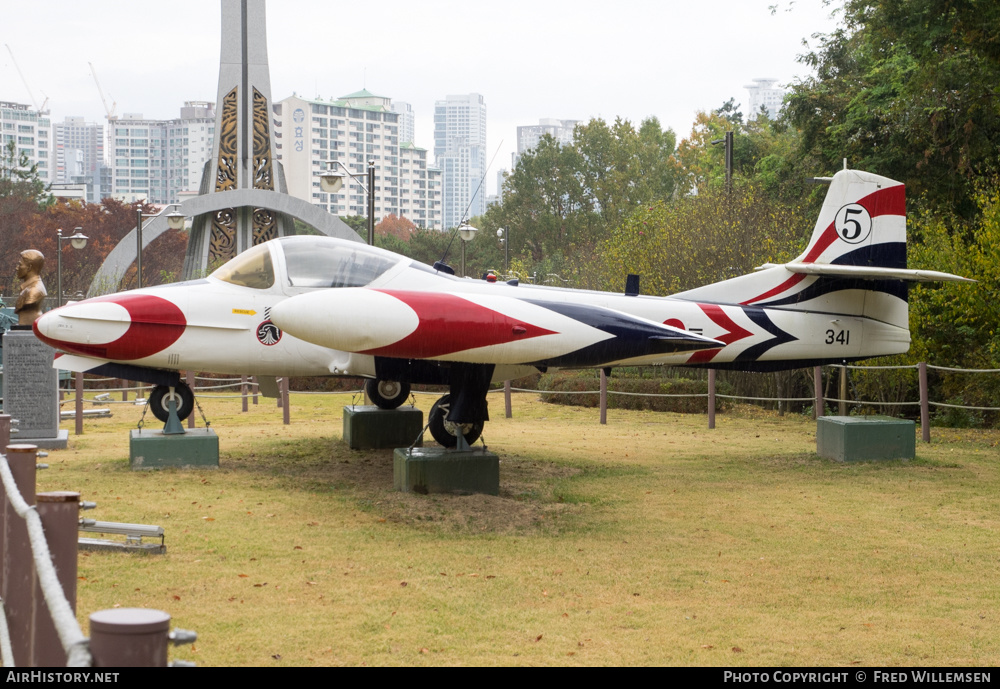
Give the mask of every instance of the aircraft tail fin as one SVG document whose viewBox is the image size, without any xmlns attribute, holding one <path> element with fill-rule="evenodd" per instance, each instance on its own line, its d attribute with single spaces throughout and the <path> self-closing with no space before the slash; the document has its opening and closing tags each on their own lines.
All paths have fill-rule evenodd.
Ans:
<svg viewBox="0 0 1000 689">
<path fill-rule="evenodd" d="M 905 189 L 903 184 L 871 173 L 844 169 L 833 177 L 808 246 L 800 256 L 786 264 L 766 264 L 753 273 L 685 292 L 674 296 L 701 302 L 713 302 L 867 317 L 908 330 L 907 281 L 966 280 L 949 274 L 907 269 Z"/>
</svg>

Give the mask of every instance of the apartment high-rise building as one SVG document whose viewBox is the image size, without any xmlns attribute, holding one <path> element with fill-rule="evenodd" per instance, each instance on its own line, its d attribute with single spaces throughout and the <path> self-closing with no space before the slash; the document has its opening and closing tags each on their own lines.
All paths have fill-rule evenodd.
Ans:
<svg viewBox="0 0 1000 689">
<path fill-rule="evenodd" d="M 10 102 L 0 101 L 0 139 L 4 148 L 13 140 L 16 145 L 18 156 L 22 153 L 26 154 L 31 164 L 36 165 L 39 178 L 48 184 L 53 181 L 53 167 L 51 161 L 52 129 L 48 111 L 39 111 L 28 105 Z"/>
<path fill-rule="evenodd" d="M 463 221 L 486 212 L 486 190 L 483 182 L 488 162 L 486 142 L 486 107 L 483 96 L 477 93 L 460 95 L 449 95 L 443 100 L 436 101 L 434 118 L 435 144 L 434 148 L 435 162 L 442 172 L 443 225 L 445 229 L 456 227 Z"/>
<path fill-rule="evenodd" d="M 54 182 L 61 184 L 85 184 L 87 189 L 85 201 L 96 204 L 101 198 L 101 169 L 105 164 L 105 133 L 103 124 L 85 122 L 83 117 L 66 117 L 63 122 L 54 124 L 54 159 L 55 167 Z"/>
<path fill-rule="evenodd" d="M 442 230 L 441 213 L 441 197 L 442 191 L 441 170 L 429 166 L 427 150 L 406 142 L 399 145 L 400 177 L 399 202 L 401 214 L 420 228 Z"/>
<path fill-rule="evenodd" d="M 399 131 L 399 140 L 400 144 L 409 143 L 414 143 L 415 139 L 415 115 L 410 104 L 402 101 L 391 102 L 390 109 L 399 115 L 398 123 Z"/>
<path fill-rule="evenodd" d="M 536 147 L 543 136 L 547 134 L 551 136 L 563 146 L 573 144 L 574 129 L 580 120 L 564 120 L 549 118 L 541 118 L 538 125 L 517 126 L 517 152 L 512 154 L 512 168 L 516 168 L 521 155 Z"/>
<path fill-rule="evenodd" d="M 187 102 L 181 109 L 181 117 L 169 120 L 146 119 L 140 114 L 127 114 L 109 123 L 109 155 L 112 171 L 112 196 L 128 202 L 144 199 L 149 203 L 164 204 L 177 202 L 182 192 L 195 191 L 200 187 L 204 168 L 212 155 L 215 127 L 214 103 L 200 101 Z"/>
<path fill-rule="evenodd" d="M 334 161 L 340 161 L 353 175 L 367 175 L 368 161 L 375 162 L 374 199 L 376 222 L 390 214 L 407 217 L 419 227 L 427 229 L 441 229 L 441 172 L 427 164 L 426 150 L 400 141 L 400 114 L 393 111 L 391 99 L 362 90 L 333 100 L 307 99 L 294 95 L 274 104 L 274 124 L 276 156 L 283 166 L 289 194 L 310 202 L 338 216 L 367 215 L 367 197 L 362 183 L 367 184 L 364 179 L 347 181 L 337 194 L 321 192 L 319 176 Z"/>
<path fill-rule="evenodd" d="M 777 79 L 769 78 L 754 78 L 752 84 L 743 86 L 750 94 L 748 110 L 745 114 L 749 121 L 755 118 L 763 106 L 766 110 L 768 117 L 772 119 L 777 116 L 782 106 L 785 93 L 784 89 L 776 88 Z"/>
</svg>

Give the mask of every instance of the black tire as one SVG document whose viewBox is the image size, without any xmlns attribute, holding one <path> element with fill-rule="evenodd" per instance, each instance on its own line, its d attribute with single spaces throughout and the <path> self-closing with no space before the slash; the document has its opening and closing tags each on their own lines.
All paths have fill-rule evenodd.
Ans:
<svg viewBox="0 0 1000 689">
<path fill-rule="evenodd" d="M 172 398 L 176 405 L 176 410 L 179 420 L 185 420 L 192 412 L 194 408 L 194 395 L 190 388 L 187 384 L 180 382 L 174 388 L 174 393 L 171 398 L 169 387 L 160 385 L 155 387 L 149 396 L 148 403 L 153 414 L 158 420 L 165 423 L 169 415 L 169 402 Z"/>
<path fill-rule="evenodd" d="M 441 445 L 447 448 L 457 447 L 457 434 L 460 426 L 467 443 L 471 445 L 479 438 L 484 428 L 484 420 L 470 423 L 456 424 L 445 419 L 450 409 L 450 395 L 444 395 L 433 405 L 428 418 L 430 431 L 435 440 Z"/>
<path fill-rule="evenodd" d="M 409 383 L 395 381 L 375 379 L 368 379 L 365 384 L 365 391 L 371 401 L 381 409 L 390 410 L 395 409 L 402 405 L 409 397 L 411 388 Z"/>
</svg>

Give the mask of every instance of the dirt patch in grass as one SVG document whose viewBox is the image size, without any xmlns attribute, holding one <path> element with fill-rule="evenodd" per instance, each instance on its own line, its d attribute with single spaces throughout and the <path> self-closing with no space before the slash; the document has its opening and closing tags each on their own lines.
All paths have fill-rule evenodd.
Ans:
<svg viewBox="0 0 1000 689">
<path fill-rule="evenodd" d="M 563 502 L 561 483 L 582 473 L 578 467 L 500 454 L 500 496 L 400 493 L 393 489 L 393 455 L 391 450 L 352 451 L 335 438 L 312 438 L 293 441 L 256 443 L 253 451 L 241 457 L 222 461 L 223 467 L 239 471 L 260 472 L 279 477 L 288 487 L 335 495 L 355 503 L 358 509 L 375 514 L 381 521 L 457 533 L 515 533 L 557 529 L 569 517 L 587 509 L 587 504 Z"/>
</svg>

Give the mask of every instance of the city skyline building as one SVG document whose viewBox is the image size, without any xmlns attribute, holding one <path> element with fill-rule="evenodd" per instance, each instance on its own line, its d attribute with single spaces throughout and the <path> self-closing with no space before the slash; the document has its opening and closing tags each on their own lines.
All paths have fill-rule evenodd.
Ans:
<svg viewBox="0 0 1000 689">
<path fill-rule="evenodd" d="M 4 148 L 12 141 L 15 142 L 18 155 L 26 153 L 30 164 L 37 165 L 38 178 L 47 183 L 54 181 L 51 157 L 52 128 L 48 110 L 39 111 L 28 105 L 14 102 L 0 101 L 0 139 Z"/>
<path fill-rule="evenodd" d="M 398 126 L 399 124 L 399 140 L 400 144 L 407 143 L 415 144 L 415 114 L 410 103 L 402 101 L 395 101 L 390 104 L 390 109 L 399 115 Z"/>
<path fill-rule="evenodd" d="M 434 148 L 435 164 L 442 172 L 443 225 L 445 229 L 456 227 L 462 222 L 484 213 L 486 206 L 486 190 L 483 183 L 487 164 L 487 109 L 482 95 L 477 93 L 449 95 L 443 100 L 435 101 L 434 126 L 435 143 Z"/>
<path fill-rule="evenodd" d="M 307 99 L 295 94 L 274 104 L 274 127 L 276 139 L 276 157 L 283 165 L 289 194 L 314 204 L 337 216 L 367 215 L 367 200 L 364 187 L 369 161 L 375 162 L 375 187 L 373 191 L 376 223 L 390 214 L 404 216 L 420 228 L 442 230 L 442 203 L 441 172 L 428 164 L 427 150 L 400 140 L 400 113 L 393 110 L 391 99 L 363 90 L 331 100 Z M 320 175 L 336 160 L 354 174 L 362 178 L 346 180 L 341 190 L 333 195 L 320 190 Z"/>
<path fill-rule="evenodd" d="M 563 146 L 572 144 L 575 127 L 579 124 L 580 120 L 563 120 L 551 118 L 540 118 L 537 125 L 517 126 L 517 151 L 512 154 L 512 169 L 516 167 L 521 155 L 530 150 L 536 148 L 542 137 L 547 134 L 551 136 Z"/>
<path fill-rule="evenodd" d="M 105 156 L 105 130 L 103 124 L 88 122 L 81 116 L 66 116 L 63 121 L 53 124 L 53 146 L 54 174 L 53 183 L 65 185 L 86 185 L 85 201 L 92 203 L 98 203 L 102 197 L 101 178 L 101 169 L 106 165 Z"/>
<path fill-rule="evenodd" d="M 158 204 L 177 203 L 183 193 L 196 190 L 201 186 L 205 165 L 212 157 L 215 129 L 215 104 L 207 101 L 186 101 L 181 109 L 181 117 L 169 120 L 145 119 L 141 113 L 126 113 L 122 117 L 109 121 L 108 132 L 109 166 L 112 170 L 110 196 L 129 203 L 144 199 L 149 203 Z"/>
<path fill-rule="evenodd" d="M 785 89 L 774 87 L 778 80 L 773 78 L 754 78 L 751 84 L 743 87 L 749 92 L 749 101 L 748 110 L 745 114 L 748 120 L 755 119 L 763 106 L 767 111 L 767 116 L 773 120 L 782 108 Z"/>
<path fill-rule="evenodd" d="M 87 184 L 87 202 L 96 203 L 101 200 L 101 167 L 105 165 L 104 154 L 104 125 L 93 122 L 88 122 L 81 117 L 70 116 L 52 125 L 53 135 L 53 159 L 55 163 L 55 174 L 52 182 L 59 184 Z"/>
</svg>

